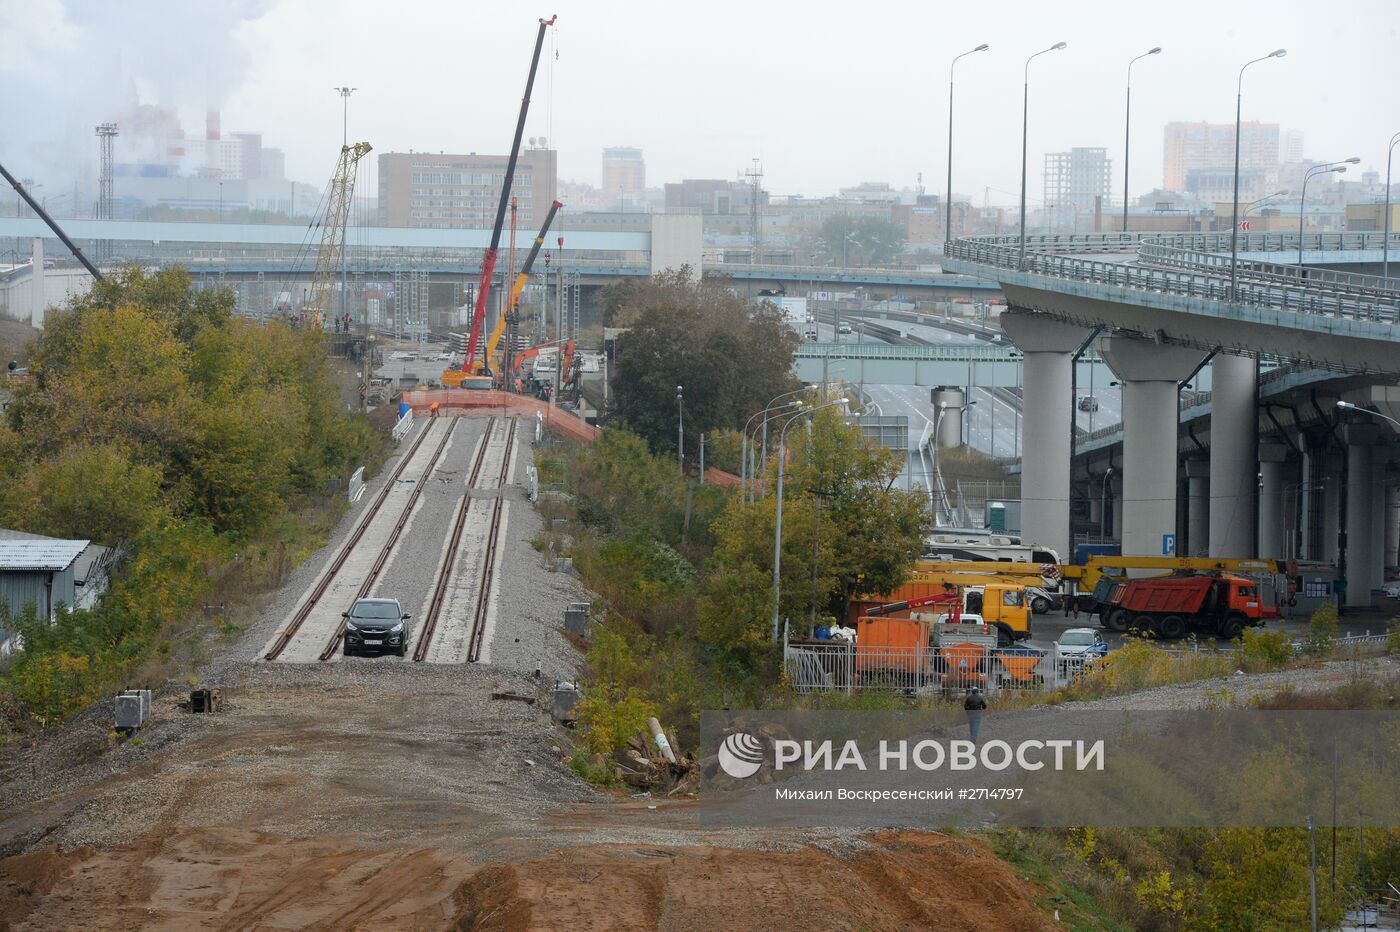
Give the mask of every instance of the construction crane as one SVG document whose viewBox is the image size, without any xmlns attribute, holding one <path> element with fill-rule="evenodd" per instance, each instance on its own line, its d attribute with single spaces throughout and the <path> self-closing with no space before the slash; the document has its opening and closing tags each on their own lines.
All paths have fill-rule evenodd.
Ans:
<svg viewBox="0 0 1400 932">
<path fill-rule="evenodd" d="M 557 200 L 552 203 L 522 268 L 514 283 L 508 299 L 507 308 L 497 321 L 488 339 L 483 360 L 474 359 L 469 355 L 462 370 L 450 369 L 444 371 L 442 378 L 444 386 L 453 387 L 487 388 L 491 387 L 489 379 L 493 372 L 504 376 L 513 369 L 510 364 L 496 365 L 498 346 L 509 322 L 514 320 L 520 299 L 546 235 L 562 204 Z"/>
<path fill-rule="evenodd" d="M 343 145 L 338 163 L 331 179 L 326 209 L 322 221 L 322 236 L 312 280 L 308 304 L 305 309 L 308 313 L 317 315 L 318 322 L 323 321 L 331 309 L 332 285 L 336 269 L 343 255 L 356 178 L 357 163 L 372 150 L 369 142 L 360 142 L 353 145 Z"/>
<path fill-rule="evenodd" d="M 35 213 L 54 233 L 93 277 L 97 281 L 102 282 L 105 278 L 98 269 L 84 254 L 57 223 L 10 172 L 0 165 L 0 175 L 13 187 L 16 192 Z"/>
<path fill-rule="evenodd" d="M 534 83 L 543 46 L 546 29 L 555 23 L 557 15 L 547 20 L 541 19 L 511 149 L 501 190 L 500 198 L 489 245 L 483 255 L 481 270 L 467 351 L 461 370 L 462 376 L 453 375 L 452 379 L 459 387 L 472 370 L 480 340 L 501 236 L 517 163 Z M 444 384 L 451 386 L 451 382 L 444 376 Z"/>
</svg>

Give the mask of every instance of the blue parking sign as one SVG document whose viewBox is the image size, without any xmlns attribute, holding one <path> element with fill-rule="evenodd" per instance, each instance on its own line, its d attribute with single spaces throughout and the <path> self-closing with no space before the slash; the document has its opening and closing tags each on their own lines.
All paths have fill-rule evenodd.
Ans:
<svg viewBox="0 0 1400 932">
<path fill-rule="evenodd" d="M 1176 542 L 1174 533 L 1166 533 L 1162 535 L 1162 556 L 1176 556 Z"/>
</svg>

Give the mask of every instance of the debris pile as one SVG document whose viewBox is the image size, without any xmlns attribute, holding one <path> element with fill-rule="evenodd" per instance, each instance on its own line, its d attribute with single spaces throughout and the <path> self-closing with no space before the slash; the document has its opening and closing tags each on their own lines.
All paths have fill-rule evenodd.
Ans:
<svg viewBox="0 0 1400 932">
<path fill-rule="evenodd" d="M 677 755 L 675 734 L 664 731 L 656 719 L 652 718 L 647 722 L 652 735 L 640 731 L 628 740 L 626 747 L 614 751 L 610 764 L 613 776 L 634 788 L 668 796 L 684 795 L 694 793 L 699 783 L 699 770 L 693 757 Z"/>
</svg>

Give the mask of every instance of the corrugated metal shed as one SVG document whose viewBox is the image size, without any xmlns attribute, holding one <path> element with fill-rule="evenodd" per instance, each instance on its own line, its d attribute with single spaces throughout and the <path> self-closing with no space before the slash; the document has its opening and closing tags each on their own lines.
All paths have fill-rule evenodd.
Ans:
<svg viewBox="0 0 1400 932">
<path fill-rule="evenodd" d="M 79 556 L 91 545 L 88 540 L 63 540 L 0 528 L 0 605 L 7 606 L 12 614 L 21 614 L 32 603 L 41 616 L 51 616 L 59 603 L 75 608 L 78 598 L 75 571 Z M 0 629 L 0 639 L 5 639 L 7 633 Z"/>
<path fill-rule="evenodd" d="M 0 540 L 0 572 L 13 571 L 60 571 L 70 568 L 78 557 L 90 544 L 90 540 L 70 540 L 43 539 L 39 540 Z"/>
</svg>

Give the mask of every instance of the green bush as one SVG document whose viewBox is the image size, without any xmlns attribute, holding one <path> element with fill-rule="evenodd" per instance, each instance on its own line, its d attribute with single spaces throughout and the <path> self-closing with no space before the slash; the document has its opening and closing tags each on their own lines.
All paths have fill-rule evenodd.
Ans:
<svg viewBox="0 0 1400 932">
<path fill-rule="evenodd" d="M 1239 655 L 1242 668 L 1249 672 L 1261 672 L 1286 666 L 1294 661 L 1294 656 L 1291 637 L 1284 631 L 1268 631 L 1258 628 L 1246 628 L 1242 634 L 1239 644 Z"/>
<path fill-rule="evenodd" d="M 1308 632 L 1304 639 L 1303 650 L 1307 655 L 1321 657 L 1331 653 L 1339 633 L 1338 611 L 1334 603 L 1328 601 L 1323 603 L 1311 614 Z"/>
</svg>

